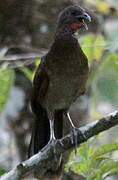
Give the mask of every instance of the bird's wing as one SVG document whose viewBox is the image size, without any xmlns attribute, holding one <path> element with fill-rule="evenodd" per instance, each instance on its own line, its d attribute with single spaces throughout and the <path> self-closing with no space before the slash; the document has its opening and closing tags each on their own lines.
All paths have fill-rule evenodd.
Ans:
<svg viewBox="0 0 118 180">
<path fill-rule="evenodd" d="M 45 62 L 44 60 L 39 66 L 36 71 L 33 83 L 33 89 L 32 93 L 31 104 L 33 112 L 37 112 L 36 111 L 38 104 L 40 104 L 44 97 L 47 91 L 49 84 L 49 79 L 48 75 L 46 71 L 46 67 Z"/>
<path fill-rule="evenodd" d="M 29 148 L 28 153 L 29 158 L 31 155 L 38 153 L 39 149 L 40 150 L 48 143 L 50 135 L 50 128 L 49 121 L 46 110 L 42 107 L 41 102 L 43 99 L 46 93 L 47 93 L 49 82 L 48 73 L 47 75 L 45 62 L 46 61 L 42 62 L 41 63 L 37 69 L 37 71 L 36 71 L 33 83 L 32 95 L 31 100 L 31 104 L 32 110 L 35 116 L 34 121 L 32 127 L 32 134 Z"/>
</svg>

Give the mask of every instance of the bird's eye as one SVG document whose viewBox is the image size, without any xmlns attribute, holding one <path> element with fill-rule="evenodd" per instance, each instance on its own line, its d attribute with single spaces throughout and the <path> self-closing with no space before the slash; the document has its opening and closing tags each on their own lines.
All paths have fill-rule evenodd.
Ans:
<svg viewBox="0 0 118 180">
<path fill-rule="evenodd" d="M 74 10 L 71 14 L 75 16 L 77 15 L 77 12 L 75 11 Z"/>
</svg>

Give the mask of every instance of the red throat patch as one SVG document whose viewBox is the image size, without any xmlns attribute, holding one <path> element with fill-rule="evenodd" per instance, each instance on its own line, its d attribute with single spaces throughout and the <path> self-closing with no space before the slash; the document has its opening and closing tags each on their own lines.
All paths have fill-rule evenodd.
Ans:
<svg viewBox="0 0 118 180">
<path fill-rule="evenodd" d="M 73 23 L 70 25 L 72 30 L 76 30 L 79 29 L 80 25 L 76 23 Z"/>
</svg>

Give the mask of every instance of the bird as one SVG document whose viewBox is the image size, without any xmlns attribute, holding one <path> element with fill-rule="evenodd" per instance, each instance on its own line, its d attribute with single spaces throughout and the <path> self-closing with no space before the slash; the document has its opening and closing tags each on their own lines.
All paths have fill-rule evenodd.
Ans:
<svg viewBox="0 0 118 180">
<path fill-rule="evenodd" d="M 88 60 L 81 48 L 77 38 L 77 31 L 79 36 L 79 30 L 83 28 L 88 29 L 87 23 L 91 22 L 91 18 L 84 8 L 76 5 L 72 5 L 74 6 L 69 6 L 62 10 L 59 15 L 57 19 L 57 23 L 53 41 L 49 51 L 47 53 L 42 59 L 40 64 L 36 70 L 33 82 L 31 102 L 31 107 L 34 114 L 34 122 L 29 150 L 29 157 L 39 152 L 43 148 L 47 145 L 54 145 L 56 140 L 63 138 L 63 120 L 64 115 L 67 115 L 72 127 L 74 133 L 76 128 L 73 123 L 69 113 L 69 109 L 71 105 L 75 102 L 78 97 L 82 95 L 85 91 L 85 87 L 88 76 L 89 70 L 88 64 Z"/>
</svg>

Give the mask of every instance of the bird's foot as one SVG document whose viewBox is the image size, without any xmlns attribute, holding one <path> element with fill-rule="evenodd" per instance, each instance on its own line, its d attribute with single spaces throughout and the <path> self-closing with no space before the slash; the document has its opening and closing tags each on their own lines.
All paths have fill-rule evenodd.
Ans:
<svg viewBox="0 0 118 180">
<path fill-rule="evenodd" d="M 64 147 L 64 145 L 61 139 L 58 139 L 58 141 L 60 145 L 60 146 Z"/>
<path fill-rule="evenodd" d="M 54 156 L 56 154 L 56 150 L 55 147 L 57 140 L 55 138 L 51 138 L 48 143 L 48 145 L 53 147 Z"/>
<path fill-rule="evenodd" d="M 60 165 L 62 160 L 62 155 L 58 155 L 58 154 L 56 150 L 56 144 L 58 140 L 55 138 L 51 138 L 48 143 L 47 145 L 50 146 L 52 146 L 53 149 L 54 159 L 57 165 L 57 169 Z M 55 166 L 55 168 L 56 168 L 56 167 Z"/>
<path fill-rule="evenodd" d="M 78 128 L 74 127 L 72 129 L 72 136 L 71 140 L 72 144 L 76 145 L 75 146 L 75 158 L 77 155 L 77 136 Z"/>
</svg>

